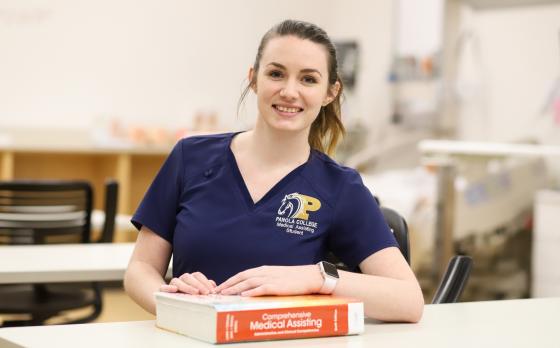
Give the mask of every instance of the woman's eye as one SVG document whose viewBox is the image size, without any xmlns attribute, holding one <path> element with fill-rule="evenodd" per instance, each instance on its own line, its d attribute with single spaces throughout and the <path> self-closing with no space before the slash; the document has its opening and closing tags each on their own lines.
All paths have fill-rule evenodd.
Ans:
<svg viewBox="0 0 560 348">
<path fill-rule="evenodd" d="M 282 72 L 275 70 L 268 72 L 268 75 L 273 78 L 281 78 L 282 76 Z"/>
<path fill-rule="evenodd" d="M 312 84 L 317 83 L 317 81 L 315 77 L 311 76 L 304 76 L 303 79 L 304 82 L 307 83 Z"/>
</svg>

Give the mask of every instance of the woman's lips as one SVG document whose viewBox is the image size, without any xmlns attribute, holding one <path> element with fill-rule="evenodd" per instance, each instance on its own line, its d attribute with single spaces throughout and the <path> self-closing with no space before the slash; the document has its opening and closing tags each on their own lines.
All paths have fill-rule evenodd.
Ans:
<svg viewBox="0 0 560 348">
<path fill-rule="evenodd" d="M 290 107 L 277 105 L 273 105 L 273 107 L 278 114 L 285 117 L 292 117 L 298 114 L 303 111 L 303 109 L 298 107 Z"/>
</svg>

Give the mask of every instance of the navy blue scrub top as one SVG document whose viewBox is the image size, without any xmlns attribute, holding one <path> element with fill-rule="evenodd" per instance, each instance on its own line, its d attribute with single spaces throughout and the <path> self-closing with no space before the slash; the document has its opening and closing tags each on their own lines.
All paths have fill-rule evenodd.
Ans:
<svg viewBox="0 0 560 348">
<path fill-rule="evenodd" d="M 139 229 L 144 225 L 172 244 L 174 277 L 198 271 L 219 284 L 240 271 L 264 265 L 300 265 L 313 264 L 323 260 L 330 250 L 352 269 L 369 256 L 379 250 L 398 245 L 387 225 L 376 202 L 356 171 L 338 164 L 321 152 L 312 149 L 307 162 L 296 168 L 276 184 L 262 199 L 254 203 L 246 187 L 230 147 L 232 139 L 237 133 L 189 137 L 178 142 L 165 162 L 144 197 L 131 221 Z"/>
</svg>

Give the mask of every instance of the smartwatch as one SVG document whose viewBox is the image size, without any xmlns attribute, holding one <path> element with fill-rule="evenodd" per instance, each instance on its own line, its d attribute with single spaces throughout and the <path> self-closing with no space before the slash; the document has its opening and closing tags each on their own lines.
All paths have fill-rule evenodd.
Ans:
<svg viewBox="0 0 560 348">
<path fill-rule="evenodd" d="M 321 261 L 317 263 L 324 280 L 324 282 L 319 292 L 321 294 L 330 294 L 333 292 L 336 285 L 339 279 L 339 275 L 336 266 L 333 264 L 325 261 Z"/>
</svg>

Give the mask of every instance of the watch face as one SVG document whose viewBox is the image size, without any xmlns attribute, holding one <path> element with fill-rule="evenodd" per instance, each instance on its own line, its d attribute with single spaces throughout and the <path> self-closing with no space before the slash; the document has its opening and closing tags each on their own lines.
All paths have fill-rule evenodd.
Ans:
<svg viewBox="0 0 560 348">
<path fill-rule="evenodd" d="M 332 277 L 339 278 L 338 272 L 336 266 L 328 262 L 322 262 L 323 268 L 326 274 Z"/>
</svg>

